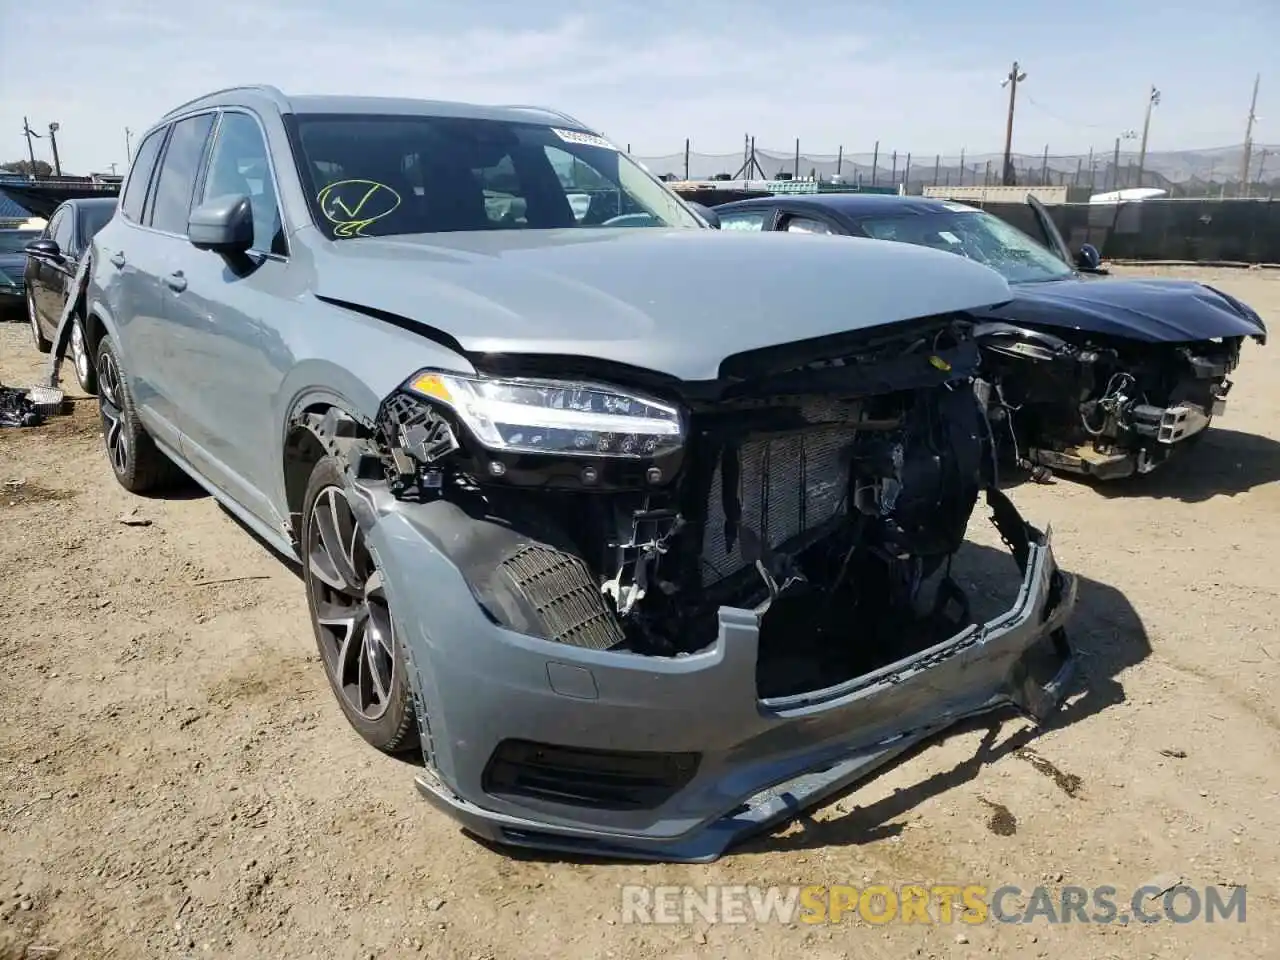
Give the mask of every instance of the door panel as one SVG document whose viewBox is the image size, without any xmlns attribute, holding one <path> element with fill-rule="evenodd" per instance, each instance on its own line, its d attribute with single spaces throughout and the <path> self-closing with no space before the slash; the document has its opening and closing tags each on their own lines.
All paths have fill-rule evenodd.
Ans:
<svg viewBox="0 0 1280 960">
<path fill-rule="evenodd" d="M 197 204 L 219 196 L 248 195 L 254 220 L 254 247 L 242 262 L 186 245 L 170 261 L 166 280 L 181 270 L 181 279 L 163 290 L 175 350 L 173 387 L 180 412 L 184 456 L 216 486 L 276 530 L 284 519 L 276 516 L 269 497 L 279 479 L 279 426 L 274 417 L 275 399 L 293 359 L 285 353 L 278 328 L 296 291 L 289 290 L 289 266 L 275 181 L 258 120 L 248 113 L 228 111 L 222 115 L 212 141 L 208 166 Z"/>
<path fill-rule="evenodd" d="M 176 121 L 167 142 L 152 186 L 145 224 L 129 231 L 131 248 L 122 251 L 126 258 L 125 271 L 135 289 L 138 307 L 129 326 L 125 360 L 130 369 L 140 405 L 146 403 L 146 413 L 160 423 L 165 436 L 175 438 L 174 446 L 180 448 L 182 376 L 176 360 L 182 353 L 182 331 L 170 324 L 167 309 L 172 293 L 165 280 L 181 268 L 182 259 L 195 251 L 185 239 L 186 223 L 205 148 L 216 114 L 206 113 Z"/>
<path fill-rule="evenodd" d="M 55 330 L 60 313 L 56 302 L 58 298 L 60 271 L 55 261 L 46 256 L 34 256 L 29 258 L 33 266 L 31 292 L 38 322 L 45 336 L 51 337 Z M 56 239 L 55 234 L 68 219 L 67 207 L 61 206 L 53 215 L 47 224 L 41 239 Z"/>
</svg>

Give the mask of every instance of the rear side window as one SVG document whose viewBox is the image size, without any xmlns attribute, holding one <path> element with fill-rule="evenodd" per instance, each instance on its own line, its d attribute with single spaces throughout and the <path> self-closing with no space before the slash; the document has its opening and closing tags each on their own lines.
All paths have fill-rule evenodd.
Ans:
<svg viewBox="0 0 1280 960">
<path fill-rule="evenodd" d="M 162 161 L 152 206 L 150 225 L 156 229 L 180 235 L 186 235 L 196 179 L 205 145 L 214 120 L 214 114 L 208 113 L 188 118 L 176 123 Z"/>
<path fill-rule="evenodd" d="M 127 183 L 120 202 L 120 209 L 125 218 L 135 222 L 140 222 L 149 182 L 164 138 L 165 128 L 160 128 L 149 135 L 138 147 Z"/>
<path fill-rule="evenodd" d="M 762 231 L 767 211 L 753 211 L 720 215 L 721 230 L 731 230 Z"/>
<path fill-rule="evenodd" d="M 830 234 L 831 230 L 825 222 L 811 218 L 799 216 L 794 216 L 787 219 L 784 231 L 814 234 Z"/>
</svg>

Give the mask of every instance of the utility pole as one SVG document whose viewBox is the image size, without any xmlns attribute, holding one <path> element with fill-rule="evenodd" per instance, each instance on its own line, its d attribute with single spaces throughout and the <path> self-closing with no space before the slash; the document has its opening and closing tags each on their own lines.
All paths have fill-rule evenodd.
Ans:
<svg viewBox="0 0 1280 960">
<path fill-rule="evenodd" d="M 1007 85 L 1010 91 L 1007 121 L 1002 180 L 1003 185 L 1008 186 L 1014 185 L 1011 155 L 1012 139 L 1017 87 L 1019 83 L 1025 80 L 1027 75 L 1025 71 L 1021 71 L 1018 62 L 1014 61 L 1010 72 L 1001 83 L 1002 88 Z"/>
<path fill-rule="evenodd" d="M 125 126 L 126 154 L 126 158 L 128 162 L 131 162 L 131 129 Z"/>
<path fill-rule="evenodd" d="M 1136 186 L 1141 187 L 1141 182 L 1147 149 L 1149 129 L 1153 107 L 1160 103 L 1160 92 L 1153 84 L 1150 89 L 1145 115 L 1139 154 Z"/>
<path fill-rule="evenodd" d="M 54 164 L 54 170 L 55 176 L 61 176 L 60 160 L 56 140 L 56 134 L 60 127 L 59 123 L 55 122 L 51 122 L 48 127 L 52 153 Z"/>
<path fill-rule="evenodd" d="M 1247 197 L 1249 190 L 1249 173 L 1252 149 L 1252 132 L 1254 123 L 1256 119 L 1256 107 L 1260 78 L 1260 74 L 1256 74 L 1247 121 L 1241 171 L 1241 197 Z"/>
<path fill-rule="evenodd" d="M 33 179 L 36 175 L 36 161 L 33 144 L 33 138 L 39 139 L 40 135 L 34 132 L 30 127 L 27 117 L 24 116 L 23 120 L 24 128 L 23 133 L 26 138 L 28 147 L 30 164 L 29 173 Z"/>
</svg>

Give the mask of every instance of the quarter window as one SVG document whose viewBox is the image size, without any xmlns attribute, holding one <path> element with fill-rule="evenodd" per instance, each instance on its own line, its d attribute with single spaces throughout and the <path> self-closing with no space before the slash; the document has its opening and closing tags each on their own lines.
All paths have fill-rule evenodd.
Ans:
<svg viewBox="0 0 1280 960">
<path fill-rule="evenodd" d="M 147 190 L 167 129 L 162 127 L 153 132 L 143 140 L 135 154 L 131 171 L 120 202 L 121 213 L 126 219 L 140 223 Z"/>
<path fill-rule="evenodd" d="M 229 112 L 223 115 L 215 138 L 201 202 L 225 196 L 248 196 L 252 207 L 254 230 L 254 249 L 283 255 L 287 253 L 278 198 L 271 172 L 266 145 L 260 127 L 253 117 L 245 113 Z"/>
<path fill-rule="evenodd" d="M 214 118 L 214 114 L 202 114 L 176 122 L 163 158 L 153 200 L 150 224 L 156 229 L 181 235 L 186 235 L 196 177 L 204 149 Z"/>
</svg>

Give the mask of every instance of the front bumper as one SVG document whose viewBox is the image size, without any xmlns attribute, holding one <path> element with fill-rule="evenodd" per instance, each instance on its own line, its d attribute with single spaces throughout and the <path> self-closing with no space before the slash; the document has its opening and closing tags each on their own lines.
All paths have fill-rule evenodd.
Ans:
<svg viewBox="0 0 1280 960">
<path fill-rule="evenodd" d="M 827 798 L 927 737 L 965 717 L 1011 705 L 1040 720 L 1060 705 L 1075 664 L 1063 627 L 1075 604 L 1075 580 L 1057 570 L 1048 536 L 1034 533 L 1021 551 L 1022 582 L 1015 604 L 1003 614 L 905 660 L 833 688 L 783 699 L 761 700 L 756 696 L 757 616 L 748 610 L 721 608 L 718 639 L 711 648 L 688 656 L 661 658 L 572 647 L 514 633 L 488 619 L 442 547 L 453 536 L 448 503 L 400 504 L 379 484 L 352 481 L 352 501 L 386 581 L 417 699 L 426 767 L 417 784 L 426 798 L 473 833 L 499 843 L 620 857 L 689 861 L 713 861 L 731 844 Z M 696 771 L 654 806 L 621 808 L 501 794 L 485 776 L 498 746 L 514 740 L 593 751 L 697 756 Z"/>
<path fill-rule="evenodd" d="M 1196 404 L 1184 403 L 1164 408 L 1142 405 L 1132 407 L 1130 414 L 1137 443 L 1131 446 L 1119 444 L 1105 447 L 1095 444 L 1086 444 L 1063 451 L 1037 448 L 1029 450 L 1029 460 L 1054 470 L 1091 476 L 1099 480 L 1110 480 L 1149 473 L 1165 462 L 1178 448 L 1207 430 L 1213 418 L 1224 415 L 1231 381 L 1225 379 L 1211 388 L 1211 404 L 1208 410 Z"/>
</svg>

